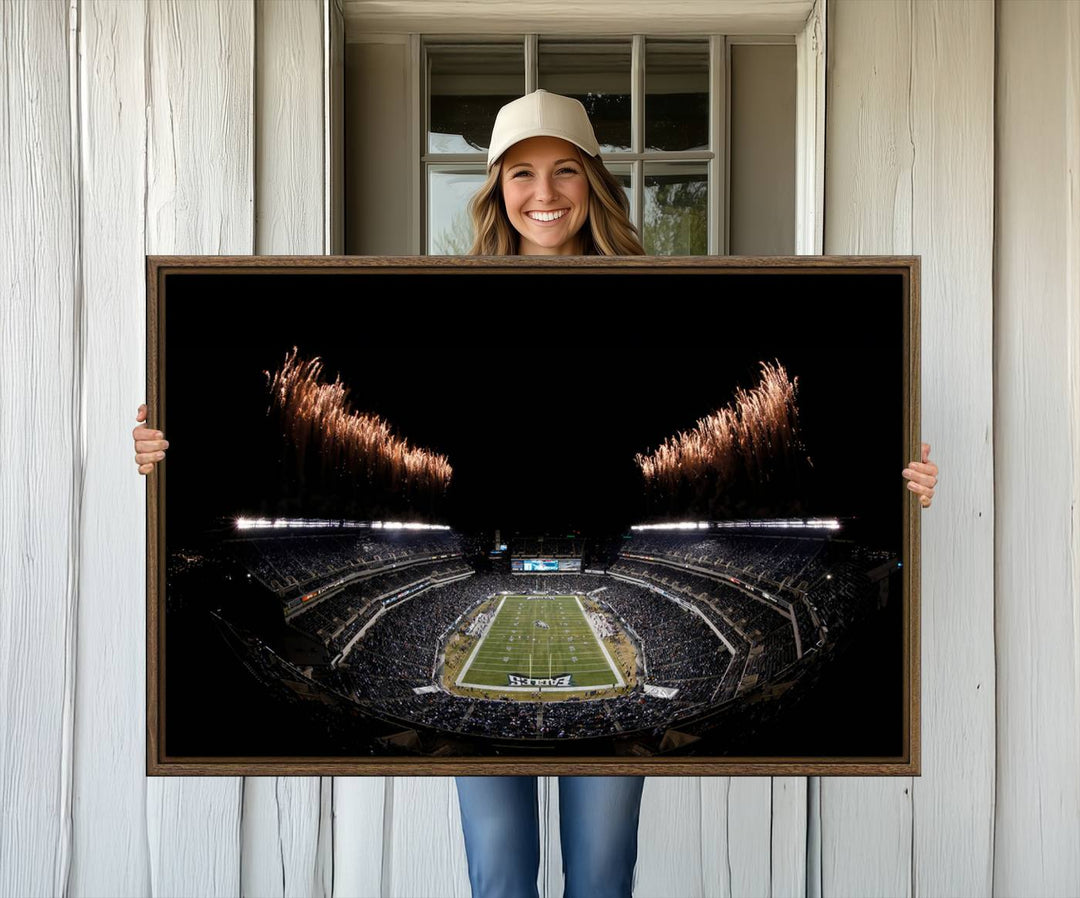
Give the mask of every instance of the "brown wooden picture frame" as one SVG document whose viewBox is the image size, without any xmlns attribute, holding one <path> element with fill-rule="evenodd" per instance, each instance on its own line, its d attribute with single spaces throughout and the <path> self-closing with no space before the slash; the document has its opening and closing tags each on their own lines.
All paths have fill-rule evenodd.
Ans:
<svg viewBox="0 0 1080 898">
<path fill-rule="evenodd" d="M 504 288 L 515 277 L 523 288 L 555 275 L 583 288 L 591 299 L 568 307 L 612 321 L 625 319 L 626 311 L 610 305 L 616 290 L 600 288 L 604 278 L 620 278 L 617 284 L 646 283 L 657 303 L 639 329 L 644 339 L 670 315 L 680 315 L 678 297 L 704 298 L 703 308 L 722 309 L 727 285 L 739 282 L 741 314 L 755 315 L 761 332 L 783 312 L 770 306 L 782 288 L 802 307 L 798 292 L 820 283 L 842 284 L 844 277 L 868 286 L 864 298 L 850 301 L 871 310 L 892 303 L 880 329 L 898 352 L 880 363 L 895 374 L 900 393 L 867 417 L 902 436 L 889 446 L 890 458 L 918 460 L 920 444 L 919 257 L 451 257 L 237 257 L 147 256 L 147 426 L 162 430 L 170 440 L 169 461 L 181 466 L 180 435 L 170 428 L 168 386 L 177 405 L 185 387 L 168 381 L 170 353 L 191 352 L 192 342 L 181 351 L 170 344 L 166 326 L 170 314 L 182 316 L 206 283 L 218 291 L 198 327 L 225 346 L 229 337 L 213 318 L 213 309 L 248 302 L 250 330 L 234 330 L 236 342 L 258 342 L 258 321 L 271 318 L 271 307 L 257 298 L 265 286 L 285 278 L 303 286 L 287 310 L 298 319 L 313 312 L 306 297 L 317 295 L 322 284 L 349 284 L 356 303 L 380 304 L 399 316 L 405 295 L 419 283 L 471 284 Z M 554 755 L 550 749 L 534 754 L 451 756 L 388 754 L 379 756 L 186 754 L 166 751 L 167 512 L 171 504 L 197 502 L 200 493 L 186 483 L 180 494 L 168 496 L 168 460 L 147 477 L 147 774 L 161 775 L 920 775 L 920 538 L 918 498 L 905 489 L 896 466 L 897 519 L 893 521 L 900 541 L 902 595 L 897 614 L 902 663 L 896 682 L 901 699 L 895 706 L 899 751 L 873 755 L 695 755 L 677 747 L 651 755 Z M 471 301 L 491 315 L 503 314 L 514 297 L 504 289 L 486 289 Z M 842 335 L 831 351 L 859 345 L 870 337 L 840 316 L 829 331 Z M 559 339 L 579 318 L 553 312 L 536 323 L 538 331 Z M 203 436 L 227 459 L 237 436 L 211 430 Z M 814 318 L 834 315 L 829 296 L 813 294 Z M 212 345 L 204 353 L 207 366 L 228 353 Z M 852 372 L 852 380 L 874 380 L 875 371 Z M 383 293 L 369 300 L 368 283 L 382 284 Z M 387 279 L 402 278 L 401 290 L 385 290 Z M 859 710 L 852 709 L 852 727 L 858 727 Z M 458 299 L 454 308 L 470 307 L 470 301 Z M 283 318 L 281 304 L 272 307 L 278 319 Z M 610 304 L 600 311 L 586 311 L 605 302 Z M 190 444 L 195 431 L 189 428 L 184 435 Z"/>
</svg>

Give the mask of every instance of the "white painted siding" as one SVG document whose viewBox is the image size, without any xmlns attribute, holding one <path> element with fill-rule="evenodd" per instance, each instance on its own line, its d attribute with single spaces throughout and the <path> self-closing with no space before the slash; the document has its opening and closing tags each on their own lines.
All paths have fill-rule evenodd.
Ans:
<svg viewBox="0 0 1080 898">
<path fill-rule="evenodd" d="M 147 839 L 145 756 L 145 484 L 135 471 L 131 438 L 137 407 L 145 399 L 145 217 L 147 110 L 144 40 L 148 10 L 144 5 L 114 0 L 96 0 L 78 8 L 81 155 L 82 271 L 85 340 L 80 365 L 84 380 L 82 419 L 85 432 L 85 487 L 83 495 L 78 599 L 79 629 L 75 685 L 72 856 L 68 893 L 75 895 L 113 895 L 126 898 L 150 894 L 151 876 Z"/>
<path fill-rule="evenodd" d="M 325 215 L 323 5 L 319 0 L 264 0 L 255 6 L 254 80 L 254 251 L 258 254 L 320 254 L 326 251 Z M 244 779 L 241 836 L 241 892 L 244 896 L 324 898 L 332 893 L 332 831 L 323 829 L 324 818 L 329 818 L 332 779 L 315 777 L 249 777 Z"/>
<path fill-rule="evenodd" d="M 997 714 L 997 814 L 993 836 L 995 888 L 1002 894 L 1080 894 L 1080 597 L 1077 548 L 1080 535 L 1080 447 L 1076 439 L 1080 422 L 1080 343 L 1076 324 L 1080 321 L 1080 184 L 1080 11 L 1074 3 L 1000 3 L 998 89 L 998 239 L 995 256 L 995 377 L 996 548 Z"/>
<path fill-rule="evenodd" d="M 327 188 L 327 24 L 338 20 L 335 1 L 206 3 L 110 0 L 10 0 L 0 15 L 4 114 L 0 118 L 0 707 L 0 895 L 467 895 L 465 862 L 453 782 L 447 778 L 145 778 L 144 609 L 144 480 L 134 471 L 129 434 L 145 390 L 144 253 L 322 252 L 332 231 Z M 825 252 L 922 254 L 922 430 L 944 472 L 934 508 L 923 515 L 921 778 L 652 778 L 644 789 L 637 896 L 1080 894 L 1080 184 L 1080 4 L 830 0 L 828 29 Z M 550 781 L 543 884 L 552 898 L 561 892 L 554 781 Z"/>
<path fill-rule="evenodd" d="M 825 253 L 914 253 L 922 256 L 921 332 L 922 432 L 943 472 L 940 496 L 922 518 L 922 777 L 821 780 L 822 895 L 991 895 L 994 798 L 994 607 L 993 560 L 992 343 L 994 6 L 978 2 L 866 3 L 829 0 Z"/>
<path fill-rule="evenodd" d="M 254 3 L 194 4 L 178 0 L 147 5 L 148 85 L 146 219 L 146 253 L 250 254 L 254 251 L 253 93 L 254 85 Z M 230 896 L 240 893 L 244 783 L 241 777 L 154 777 L 147 780 L 147 821 L 152 895 Z M 168 421 L 158 417 L 151 402 L 149 420 L 168 434 Z M 164 469 L 151 475 L 155 479 L 168 474 Z"/>
<path fill-rule="evenodd" d="M 385 818 L 382 871 L 382 894 L 391 898 L 468 898 L 470 891 L 456 786 L 452 777 L 391 777 L 392 787 L 391 813 Z"/>
<path fill-rule="evenodd" d="M 48 895 L 62 890 L 72 850 L 69 826 L 75 675 L 80 494 L 83 474 L 82 425 L 79 413 L 81 382 L 76 360 L 82 313 L 79 279 L 75 157 L 77 140 L 71 91 L 68 6 L 65 2 L 5 5 L 0 21 L 3 112 L 0 118 L 0 318 L 0 717 L 5 735 L 0 745 L 0 892 L 6 895 Z"/>
</svg>

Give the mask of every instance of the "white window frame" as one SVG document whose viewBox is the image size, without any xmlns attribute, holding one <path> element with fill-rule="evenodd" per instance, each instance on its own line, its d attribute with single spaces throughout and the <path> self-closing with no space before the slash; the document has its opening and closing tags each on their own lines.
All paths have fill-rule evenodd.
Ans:
<svg viewBox="0 0 1080 898">
<path fill-rule="evenodd" d="M 797 32 L 765 35 L 717 34 L 709 35 L 710 83 L 710 145 L 715 148 L 708 164 L 709 227 L 708 254 L 727 254 L 728 238 L 729 121 L 730 45 L 737 43 L 794 43 L 796 47 L 796 254 L 820 254 L 823 250 L 825 79 L 825 30 L 826 0 L 815 0 L 810 13 Z M 409 214 L 412 251 L 420 255 L 428 245 L 425 173 L 427 124 L 425 43 L 418 32 L 409 34 L 410 61 L 410 156 L 413 160 Z M 442 33 L 425 37 L 454 42 L 524 40 L 526 93 L 535 89 L 539 34 L 562 37 L 554 32 L 540 31 L 523 35 L 519 33 L 452 34 Z M 644 200 L 639 171 L 649 154 L 619 155 L 618 161 L 634 160 L 635 207 L 631 218 L 640 223 Z M 632 78 L 643 77 L 644 34 L 633 35 Z M 642 129 L 640 103 L 632 103 L 632 139 L 639 142 Z M 701 31 L 666 34 L 650 29 L 647 36 L 658 38 L 702 37 Z M 473 162 L 474 158 L 439 153 L 439 162 Z M 606 35 L 601 30 L 578 33 L 584 39 Z M 664 159 L 676 159 L 677 155 L 665 155 Z M 632 93 L 644 96 L 637 88 Z"/>
<path fill-rule="evenodd" d="M 643 234 L 645 164 L 652 162 L 703 162 L 707 171 L 708 231 L 707 253 L 713 255 L 727 252 L 725 220 L 728 98 L 725 86 L 727 78 L 726 40 L 724 35 L 665 34 L 661 35 L 631 35 L 631 150 L 627 152 L 604 154 L 606 163 L 630 165 L 632 190 L 631 220 Z M 693 40 L 705 45 L 709 66 L 709 144 L 717 150 L 644 152 L 645 53 L 647 39 L 664 41 Z M 477 154 L 428 153 L 423 143 L 429 130 L 430 88 L 428 77 L 428 45 L 451 44 L 522 42 L 524 47 L 525 93 L 535 91 L 539 78 L 539 42 L 549 35 L 533 33 L 524 35 L 424 35 L 421 41 L 419 65 L 422 93 L 420 98 L 421 118 L 419 156 L 419 172 L 421 229 L 420 246 L 430 253 L 427 206 L 428 190 L 427 176 L 428 165 L 476 163 Z M 621 36 L 596 33 L 592 35 L 550 35 L 562 41 L 587 45 L 594 40 Z"/>
</svg>

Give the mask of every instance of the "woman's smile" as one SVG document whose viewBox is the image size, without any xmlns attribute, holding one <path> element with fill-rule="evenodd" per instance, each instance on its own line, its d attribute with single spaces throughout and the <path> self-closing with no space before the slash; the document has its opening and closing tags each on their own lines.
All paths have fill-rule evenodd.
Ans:
<svg viewBox="0 0 1080 898">
<path fill-rule="evenodd" d="M 557 220 L 563 216 L 569 210 L 565 208 L 564 209 L 548 211 L 540 211 L 536 210 L 525 213 L 534 221 L 543 222 L 549 222 Z"/>
</svg>

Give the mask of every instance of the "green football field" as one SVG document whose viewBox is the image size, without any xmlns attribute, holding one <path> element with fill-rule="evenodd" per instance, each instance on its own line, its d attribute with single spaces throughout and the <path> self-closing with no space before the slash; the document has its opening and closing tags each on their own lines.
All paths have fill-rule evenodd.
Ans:
<svg viewBox="0 0 1080 898">
<path fill-rule="evenodd" d="M 537 686 L 559 691 L 604 687 L 625 684 L 616 666 L 591 629 L 578 596 L 506 596 L 499 600 L 494 618 L 464 666 L 457 680 L 458 685 L 516 691 L 536 691 Z"/>
</svg>

